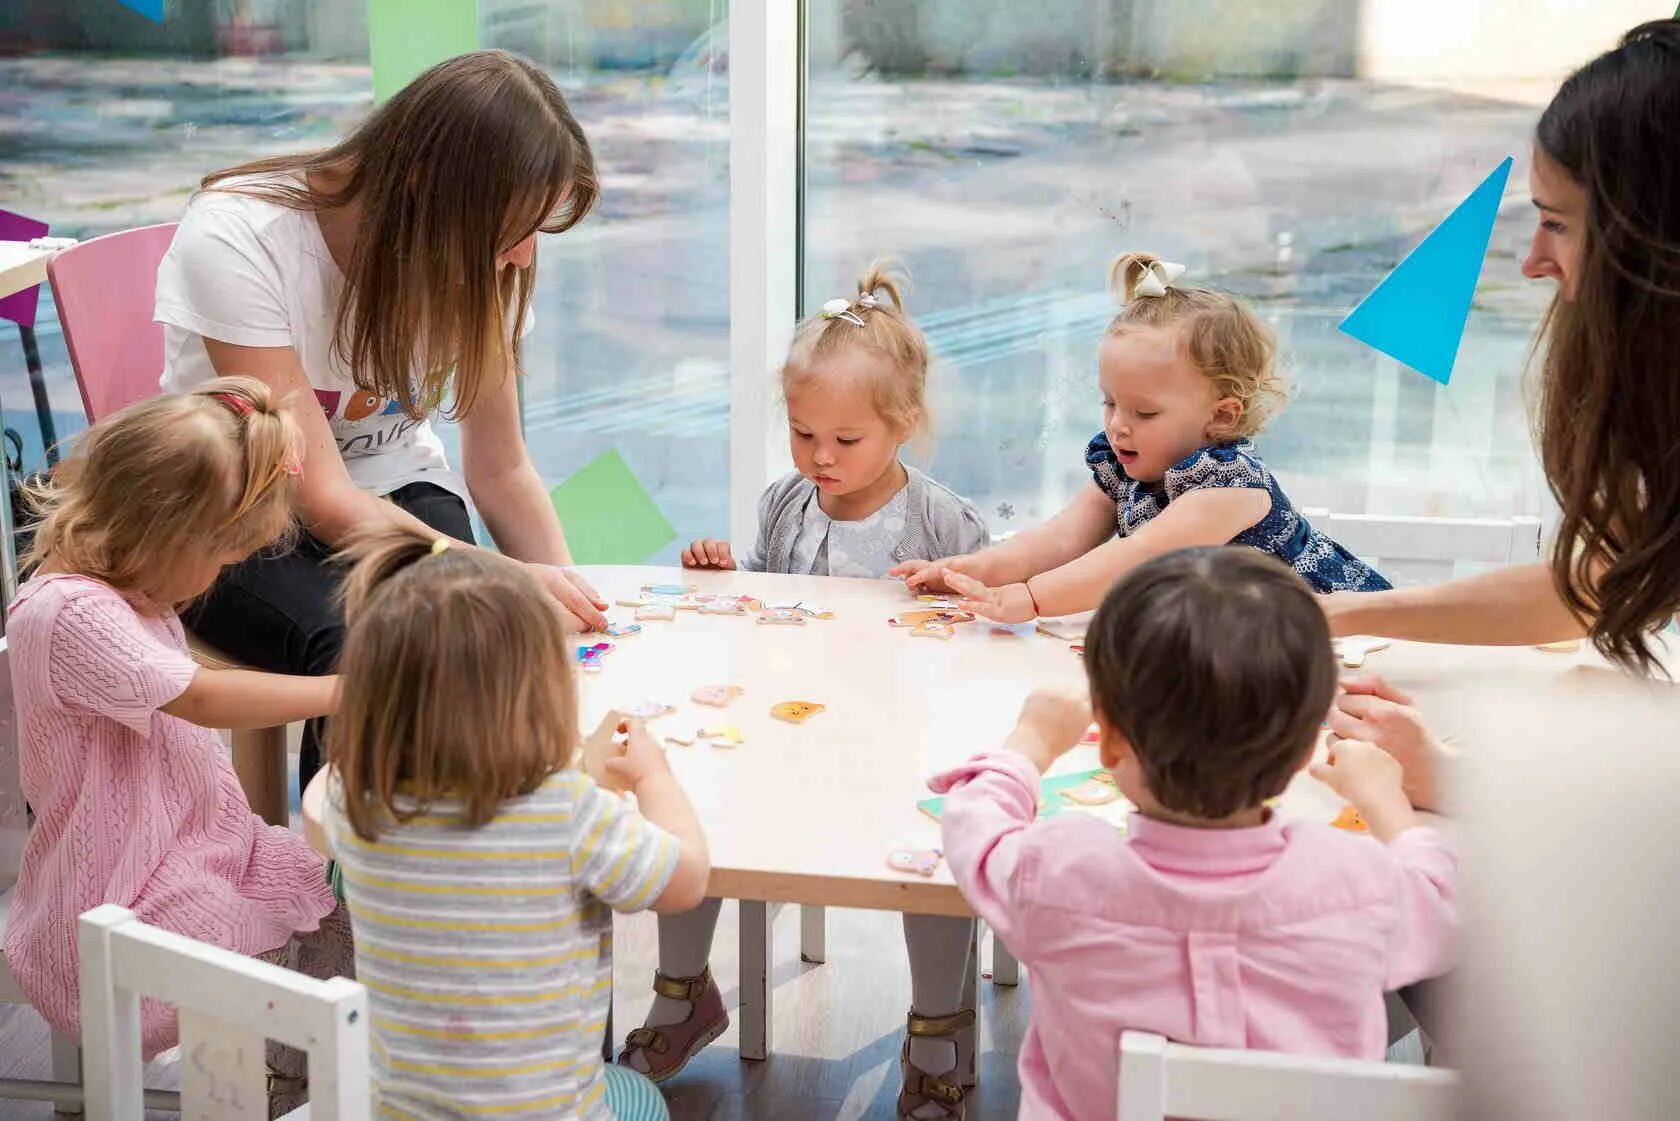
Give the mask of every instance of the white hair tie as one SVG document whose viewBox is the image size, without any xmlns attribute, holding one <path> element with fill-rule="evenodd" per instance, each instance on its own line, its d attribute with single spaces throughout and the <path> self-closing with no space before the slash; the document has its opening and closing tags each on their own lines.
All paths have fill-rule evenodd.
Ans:
<svg viewBox="0 0 1680 1121">
<path fill-rule="evenodd" d="M 1160 260 L 1145 265 L 1143 275 L 1136 284 L 1133 293 L 1133 297 L 1162 297 L 1186 271 L 1186 265 Z"/>
</svg>

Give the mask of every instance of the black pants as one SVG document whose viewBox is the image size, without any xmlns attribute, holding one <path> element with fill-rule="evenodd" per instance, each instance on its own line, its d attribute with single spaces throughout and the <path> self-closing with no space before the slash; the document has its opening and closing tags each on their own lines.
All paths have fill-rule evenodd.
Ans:
<svg viewBox="0 0 1680 1121">
<path fill-rule="evenodd" d="M 198 637 L 232 658 L 268 672 L 304 675 L 326 675 L 335 671 L 344 636 L 344 624 L 335 600 L 342 573 L 331 561 L 332 548 L 305 532 L 292 550 L 283 553 L 263 552 L 225 570 L 207 594 L 183 614 L 185 625 Z M 391 501 L 442 534 L 470 543 L 473 539 L 470 515 L 462 499 L 432 483 L 411 483 L 388 496 Z M 321 737 L 324 721 L 314 720 L 307 724 L 300 753 L 300 792 L 321 766 Z"/>
</svg>

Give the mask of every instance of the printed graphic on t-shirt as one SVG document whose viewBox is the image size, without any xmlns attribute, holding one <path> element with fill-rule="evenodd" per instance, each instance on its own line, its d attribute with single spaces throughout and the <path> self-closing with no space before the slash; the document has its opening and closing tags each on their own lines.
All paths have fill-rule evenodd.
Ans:
<svg viewBox="0 0 1680 1121">
<path fill-rule="evenodd" d="M 408 434 L 426 421 L 406 415 L 399 400 L 388 400 L 365 390 L 340 391 L 315 388 L 314 392 L 328 420 L 343 458 L 348 459 L 376 453 L 396 444 L 405 443 Z"/>
</svg>

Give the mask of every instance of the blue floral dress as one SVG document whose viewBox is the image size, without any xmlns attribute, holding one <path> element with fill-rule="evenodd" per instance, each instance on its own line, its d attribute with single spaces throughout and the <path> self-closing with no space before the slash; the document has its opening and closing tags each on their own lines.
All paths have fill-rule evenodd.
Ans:
<svg viewBox="0 0 1680 1121">
<path fill-rule="evenodd" d="M 1117 535 L 1128 537 L 1161 512 L 1171 500 L 1192 490 L 1214 487 L 1254 488 L 1267 491 L 1272 505 L 1265 517 L 1233 538 L 1231 544 L 1246 545 L 1277 556 L 1292 567 L 1316 592 L 1385 590 L 1392 586 L 1385 578 L 1327 536 L 1313 529 L 1294 507 L 1271 472 L 1259 458 L 1248 439 L 1204 447 L 1170 467 L 1160 483 L 1148 484 L 1129 478 L 1104 434 L 1098 433 L 1087 446 L 1086 461 L 1099 488 L 1116 503 Z"/>
</svg>

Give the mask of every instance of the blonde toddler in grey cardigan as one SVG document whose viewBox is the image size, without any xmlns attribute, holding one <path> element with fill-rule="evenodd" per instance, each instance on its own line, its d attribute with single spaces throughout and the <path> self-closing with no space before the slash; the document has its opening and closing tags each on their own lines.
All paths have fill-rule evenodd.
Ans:
<svg viewBox="0 0 1680 1121">
<path fill-rule="evenodd" d="M 770 486 L 760 500 L 757 542 L 739 562 L 727 540 L 697 539 L 682 553 L 685 567 L 882 578 L 900 564 L 974 552 L 988 544 L 987 528 L 974 505 L 900 460 L 899 448 L 926 425 L 927 343 L 903 309 L 899 285 L 877 264 L 860 281 L 856 297 L 832 300 L 800 327 L 781 375 L 795 471 Z M 902 1056 L 898 1116 L 959 1116 L 974 1047 L 974 1013 L 960 1007 L 974 925 L 970 919 L 907 915 L 904 920 L 912 983 L 912 1004 Z M 630 1034 L 619 1060 L 659 1082 L 671 1078 L 727 1026 L 728 1017 L 707 963 L 721 902 L 710 898 L 691 913 L 661 917 L 655 999 L 644 1025 Z"/>
</svg>

